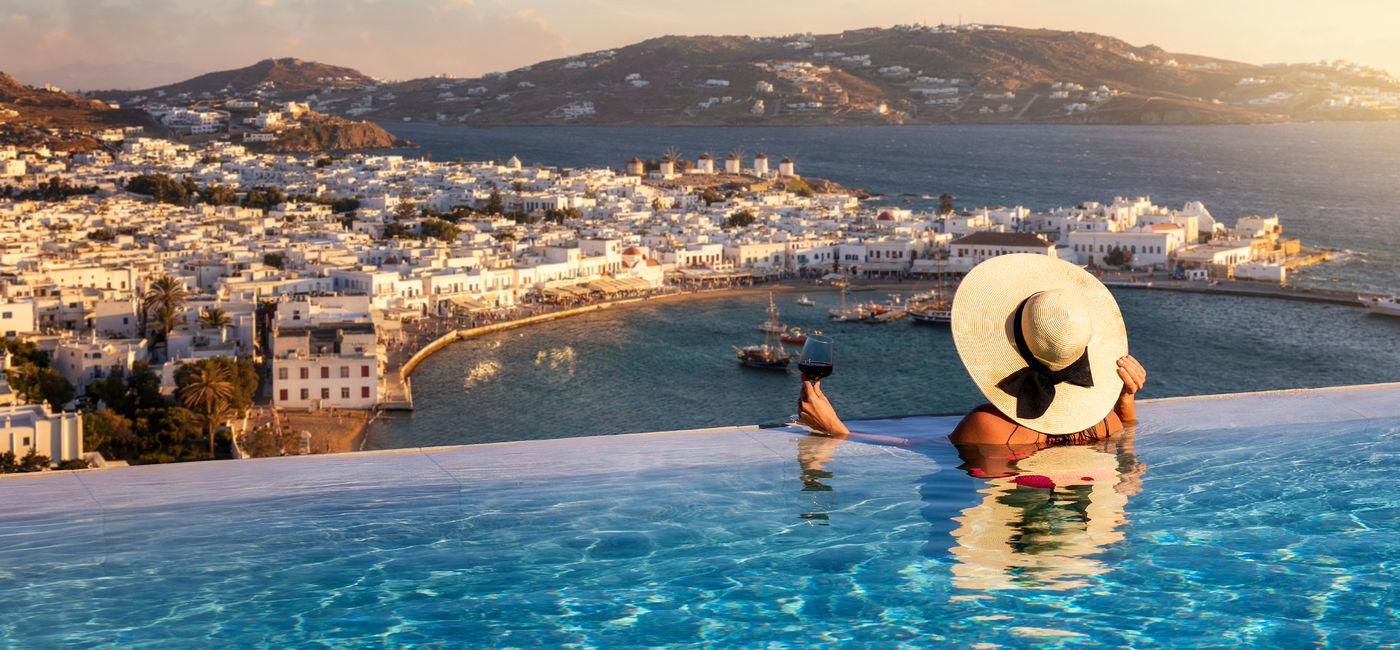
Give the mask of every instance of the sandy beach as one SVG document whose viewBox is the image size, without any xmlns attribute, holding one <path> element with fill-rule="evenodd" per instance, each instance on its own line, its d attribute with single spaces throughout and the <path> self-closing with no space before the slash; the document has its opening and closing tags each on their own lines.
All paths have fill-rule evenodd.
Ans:
<svg viewBox="0 0 1400 650">
<path fill-rule="evenodd" d="M 245 455 L 252 457 L 291 455 L 306 453 L 332 453 L 358 451 L 365 428 L 374 412 L 361 410 L 331 409 L 312 411 L 279 409 L 275 416 L 269 409 L 259 409 L 250 420 L 250 430 L 239 442 Z"/>
</svg>

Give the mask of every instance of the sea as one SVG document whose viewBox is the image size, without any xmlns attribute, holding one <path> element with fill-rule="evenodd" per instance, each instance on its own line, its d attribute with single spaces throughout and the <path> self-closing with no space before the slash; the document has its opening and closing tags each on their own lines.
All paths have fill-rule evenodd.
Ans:
<svg viewBox="0 0 1400 650">
<path fill-rule="evenodd" d="M 1041 126 L 777 128 L 661 128 L 533 127 L 479 129 L 412 123 L 389 123 L 382 126 L 420 147 L 400 153 L 439 160 L 520 158 L 524 163 L 563 167 L 619 167 L 633 155 L 647 158 L 678 150 L 684 157 L 767 154 L 771 158 L 792 157 L 801 173 L 880 193 L 871 203 L 929 210 L 948 192 L 960 208 L 1021 205 L 1034 210 L 1146 195 L 1156 204 L 1179 209 L 1188 201 L 1202 201 L 1216 219 L 1228 224 L 1248 214 L 1279 215 L 1286 236 L 1335 251 L 1334 259 L 1291 274 L 1292 283 L 1348 290 L 1400 293 L 1400 122 L 1187 127 Z M 758 342 L 768 296 L 723 297 L 592 314 L 473 339 L 450 346 L 419 365 L 413 376 L 415 412 L 380 418 L 367 431 L 365 448 L 397 448 L 782 422 L 795 410 L 798 376 L 750 369 L 737 365 L 731 346 Z M 1131 350 L 1150 372 L 1144 398 L 1400 381 L 1400 319 L 1376 316 L 1356 307 L 1257 298 L 1127 290 L 1115 291 L 1129 331 Z M 816 307 L 798 307 L 791 293 L 774 296 L 786 323 L 824 330 L 837 340 L 837 370 L 822 385 L 843 418 L 963 412 L 982 401 L 960 365 L 948 331 L 903 321 L 882 325 L 832 323 L 823 316 L 839 295 L 813 290 Z"/>
</svg>

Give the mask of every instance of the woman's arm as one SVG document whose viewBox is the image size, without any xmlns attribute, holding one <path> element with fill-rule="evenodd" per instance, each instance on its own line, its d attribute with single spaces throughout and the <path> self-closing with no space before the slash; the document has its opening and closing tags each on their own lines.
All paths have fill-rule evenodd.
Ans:
<svg viewBox="0 0 1400 650">
<path fill-rule="evenodd" d="M 799 420 L 816 431 L 830 435 L 848 435 L 850 432 L 835 413 L 833 408 L 828 400 L 822 392 L 818 381 L 808 381 L 804 379 L 799 400 Z"/>
<path fill-rule="evenodd" d="M 1124 425 L 1129 425 L 1135 423 L 1135 394 L 1145 384 L 1146 372 L 1142 365 L 1131 355 L 1126 355 L 1117 361 L 1117 372 L 1123 382 L 1123 388 L 1113 410 Z"/>
</svg>

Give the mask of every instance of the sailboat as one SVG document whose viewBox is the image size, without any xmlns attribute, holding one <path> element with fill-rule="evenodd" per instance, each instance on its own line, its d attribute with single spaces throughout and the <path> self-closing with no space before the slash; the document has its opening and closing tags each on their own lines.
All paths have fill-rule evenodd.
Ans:
<svg viewBox="0 0 1400 650">
<path fill-rule="evenodd" d="M 931 324 L 950 324 L 952 301 L 944 296 L 943 268 L 943 259 L 940 253 L 936 259 L 937 277 L 933 298 L 912 307 L 908 311 L 909 315 L 916 323 Z"/>
<path fill-rule="evenodd" d="M 767 318 L 760 329 L 765 332 L 765 341 L 761 344 L 742 347 L 734 346 L 739 360 L 747 366 L 766 369 L 785 369 L 794 355 L 786 350 L 779 339 L 786 331 L 779 318 L 778 312 L 771 295 Z"/>
<path fill-rule="evenodd" d="M 770 303 L 767 317 L 759 326 L 760 331 L 768 333 L 776 333 L 781 334 L 786 332 L 786 326 L 780 321 L 776 307 L 774 303 L 772 294 L 770 292 Z"/>
<path fill-rule="evenodd" d="M 832 320 L 839 321 L 851 321 L 860 320 L 864 315 L 864 311 L 859 304 L 852 308 L 846 308 L 846 299 L 847 287 L 843 285 L 841 293 L 841 307 L 838 309 L 827 309 Z"/>
</svg>

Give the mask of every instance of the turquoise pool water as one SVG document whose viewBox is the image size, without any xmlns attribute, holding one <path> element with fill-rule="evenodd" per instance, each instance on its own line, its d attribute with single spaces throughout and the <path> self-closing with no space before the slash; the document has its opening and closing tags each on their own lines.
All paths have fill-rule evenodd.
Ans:
<svg viewBox="0 0 1400 650">
<path fill-rule="evenodd" d="M 1020 477 L 989 478 L 1006 459 L 961 455 L 943 438 L 957 418 L 924 417 L 858 422 L 858 431 L 908 439 L 905 445 L 812 439 L 791 428 L 760 428 L 556 440 L 386 453 L 122 469 L 0 481 L 7 506 L 0 513 L 0 636 L 11 646 L 294 646 L 369 647 L 430 643 L 449 646 L 928 646 L 937 644 L 1294 647 L 1318 644 L 1365 648 L 1399 641 L 1400 595 L 1400 386 L 1142 404 L 1139 432 L 1114 444 L 1038 453 L 1016 461 Z"/>
</svg>

